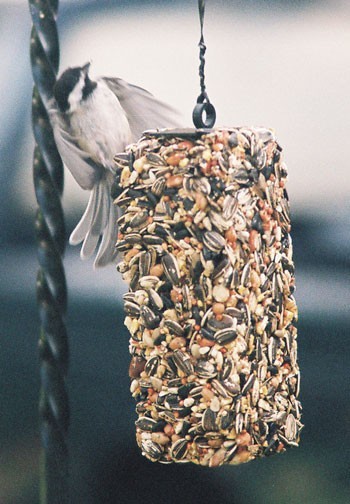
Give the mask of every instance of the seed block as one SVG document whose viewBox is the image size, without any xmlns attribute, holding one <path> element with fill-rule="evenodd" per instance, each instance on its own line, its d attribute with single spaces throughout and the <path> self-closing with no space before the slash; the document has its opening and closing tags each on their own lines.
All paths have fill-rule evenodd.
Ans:
<svg viewBox="0 0 350 504">
<path fill-rule="evenodd" d="M 125 323 L 130 333 L 130 363 L 131 392 L 137 403 L 136 438 L 143 454 L 150 460 L 164 463 L 189 462 L 212 467 L 228 464 L 239 464 L 260 457 L 282 452 L 299 442 L 301 407 L 298 400 L 300 376 L 297 360 L 297 309 L 294 297 L 294 274 L 288 198 L 285 187 L 287 171 L 272 130 L 261 128 L 232 128 L 212 130 L 187 130 L 146 132 L 139 142 L 128 147 L 125 153 L 116 156 L 115 202 L 124 212 L 118 221 L 119 231 L 117 247 L 123 258 L 117 267 L 130 287 L 124 298 Z"/>
</svg>

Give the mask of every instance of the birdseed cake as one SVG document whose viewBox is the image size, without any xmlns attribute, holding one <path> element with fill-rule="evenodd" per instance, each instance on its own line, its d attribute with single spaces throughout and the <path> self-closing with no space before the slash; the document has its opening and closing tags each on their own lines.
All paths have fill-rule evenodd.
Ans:
<svg viewBox="0 0 350 504">
<path fill-rule="evenodd" d="M 146 132 L 137 144 L 130 145 L 124 153 L 116 156 L 116 179 L 112 197 L 123 212 L 118 221 L 119 230 L 117 248 L 123 258 L 116 267 L 130 287 L 124 297 L 125 323 L 130 333 L 130 362 L 131 392 L 137 403 L 136 439 L 145 457 L 162 463 L 187 462 L 213 467 L 225 464 L 240 464 L 256 458 L 282 452 L 299 442 L 301 407 L 298 400 L 300 376 L 297 360 L 297 308 L 293 294 L 295 286 L 288 198 L 286 188 L 287 169 L 281 157 L 281 150 L 272 130 L 263 128 L 229 128 L 229 129 Z"/>
</svg>

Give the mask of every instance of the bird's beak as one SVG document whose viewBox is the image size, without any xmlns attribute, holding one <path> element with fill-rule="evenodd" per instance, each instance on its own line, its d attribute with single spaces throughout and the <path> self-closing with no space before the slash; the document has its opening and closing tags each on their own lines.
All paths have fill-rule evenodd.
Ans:
<svg viewBox="0 0 350 504">
<path fill-rule="evenodd" d="M 89 62 L 85 64 L 82 68 L 82 70 L 85 75 L 85 77 L 88 73 L 91 63 L 92 62 Z"/>
</svg>

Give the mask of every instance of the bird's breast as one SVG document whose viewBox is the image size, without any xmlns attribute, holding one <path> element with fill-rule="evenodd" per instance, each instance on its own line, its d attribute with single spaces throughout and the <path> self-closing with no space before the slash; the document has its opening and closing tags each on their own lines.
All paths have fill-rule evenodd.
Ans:
<svg viewBox="0 0 350 504">
<path fill-rule="evenodd" d="M 80 147 L 83 150 L 96 162 L 106 167 L 113 167 L 113 158 L 115 154 L 124 150 L 125 146 L 131 142 L 131 130 L 125 114 L 116 96 L 110 91 L 102 87 L 97 87 L 93 94 L 86 100 L 82 102 L 81 106 L 71 115 L 71 125 L 72 133 Z"/>
</svg>

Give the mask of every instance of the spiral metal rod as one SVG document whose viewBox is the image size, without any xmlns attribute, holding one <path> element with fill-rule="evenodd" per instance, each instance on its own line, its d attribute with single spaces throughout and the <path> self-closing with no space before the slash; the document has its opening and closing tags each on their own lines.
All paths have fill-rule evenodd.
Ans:
<svg viewBox="0 0 350 504">
<path fill-rule="evenodd" d="M 204 35 L 203 31 L 204 27 L 205 2 L 204 0 L 203 0 L 198 0 L 198 6 L 200 21 L 200 26 L 201 34 L 199 43 L 200 53 L 199 57 L 200 57 L 199 75 L 200 79 L 201 94 L 204 98 L 208 99 L 207 92 L 206 94 L 205 75 L 204 71 L 205 67 L 205 58 L 206 46 L 204 40 Z"/>
<path fill-rule="evenodd" d="M 39 270 L 37 276 L 37 299 L 41 326 L 40 330 L 39 349 L 41 384 L 39 407 L 40 428 L 43 450 L 40 491 L 42 504 L 68 504 L 68 456 L 67 439 L 69 420 L 69 406 L 66 385 L 66 379 L 68 364 L 68 342 L 64 319 L 67 303 L 66 282 L 62 259 L 65 247 L 65 228 L 61 200 L 63 188 L 63 165 L 56 147 L 48 114 L 59 63 L 59 48 L 56 21 L 59 0 L 28 0 L 33 24 L 31 33 L 30 52 L 34 84 L 32 103 L 32 123 L 36 144 L 34 152 L 33 171 L 35 191 L 39 207 L 37 211 L 35 223 L 38 251 Z"/>
</svg>

